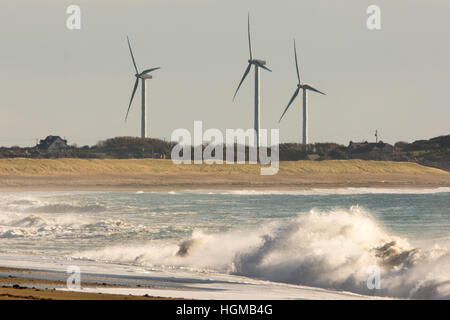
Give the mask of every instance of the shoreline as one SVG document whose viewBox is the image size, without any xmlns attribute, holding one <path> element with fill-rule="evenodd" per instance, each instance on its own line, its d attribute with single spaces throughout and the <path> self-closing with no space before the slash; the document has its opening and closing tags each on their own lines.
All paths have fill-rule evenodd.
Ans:
<svg viewBox="0 0 450 320">
<path fill-rule="evenodd" d="M 153 192 L 203 190 L 226 190 L 285 191 L 302 191 L 320 189 L 372 188 L 377 189 L 427 189 L 446 188 L 450 187 L 450 174 L 442 176 L 393 174 L 388 175 L 380 174 L 376 175 L 372 174 L 335 174 L 319 175 L 311 174 L 299 176 L 280 176 L 270 180 L 262 178 L 242 175 L 238 176 L 225 177 L 212 174 L 199 176 L 191 175 L 174 176 L 136 175 L 111 174 L 98 176 L 88 175 L 56 176 L 11 176 L 5 177 L 0 175 L 0 192 L 37 191 L 136 191 Z"/>
<path fill-rule="evenodd" d="M 23 268 L 5 267 L 0 266 L 0 300 L 172 300 L 174 299 L 159 297 L 154 297 L 147 295 L 140 296 L 136 295 L 113 294 L 82 291 L 72 291 L 64 289 L 67 285 L 63 280 L 56 279 L 55 275 L 50 272 Z M 83 282 L 83 289 L 96 288 L 121 288 L 117 285 L 95 282 Z"/>
<path fill-rule="evenodd" d="M 183 271 L 163 271 L 145 270 L 141 268 L 130 270 L 131 265 L 104 263 L 82 260 L 76 262 L 82 270 L 81 279 L 81 289 L 69 290 L 66 285 L 68 275 L 65 271 L 67 266 L 75 262 L 59 259 L 52 261 L 37 257 L 19 255 L 19 256 L 0 254 L 0 300 L 49 300 L 192 300 L 283 300 L 287 299 L 302 300 L 380 300 L 393 299 L 388 297 L 366 295 L 345 291 L 341 291 L 316 287 L 273 282 L 238 276 L 210 273 L 187 273 Z"/>
<path fill-rule="evenodd" d="M 89 288 L 100 292 L 99 288 L 107 289 L 116 288 L 129 289 L 129 287 L 111 284 L 96 282 L 82 282 L 83 289 L 79 291 L 72 291 L 65 288 L 66 282 L 54 278 L 59 276 L 57 272 L 51 271 L 13 267 L 3 267 L 0 259 L 0 300 L 180 300 L 167 297 L 158 297 L 150 296 L 146 294 L 142 295 L 120 294 L 96 292 L 89 292 Z"/>
<path fill-rule="evenodd" d="M 281 192 L 279 193 L 288 192 L 328 191 L 343 190 L 369 190 L 418 191 L 424 190 L 429 191 L 437 191 L 444 188 L 450 188 L 450 186 L 434 185 L 372 185 L 368 184 L 366 185 L 336 185 L 301 187 L 275 186 L 268 187 L 262 186 L 225 186 L 227 185 L 205 186 L 200 185 L 185 187 L 181 186 L 145 187 L 132 186 L 126 187 L 96 186 L 65 186 L 61 187 L 45 186 L 6 188 L 0 187 L 0 193 L 23 192 L 141 192 L 145 193 L 188 192 L 237 192 L 241 191 L 254 192 Z"/>
</svg>

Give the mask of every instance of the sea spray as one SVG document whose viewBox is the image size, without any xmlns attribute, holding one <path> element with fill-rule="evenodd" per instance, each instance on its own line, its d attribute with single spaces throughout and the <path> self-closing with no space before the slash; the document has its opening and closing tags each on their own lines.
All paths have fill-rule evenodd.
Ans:
<svg viewBox="0 0 450 320">
<path fill-rule="evenodd" d="M 366 294 L 425 299 L 450 298 L 450 251 L 446 248 L 437 247 L 426 250 L 412 247 L 406 240 L 391 235 L 384 231 L 370 214 L 362 208 L 356 206 L 348 210 L 334 210 L 326 212 L 314 210 L 307 214 L 282 223 L 270 223 L 251 230 L 242 230 L 211 234 L 195 231 L 190 238 L 178 244 L 152 243 L 138 247 L 113 247 L 80 253 L 74 256 L 93 259 L 126 262 L 152 267 L 172 267 L 201 271 L 209 271 L 233 274 L 272 281 L 321 287 L 330 289 L 343 290 Z M 367 280 L 370 275 L 367 270 L 372 266 L 377 266 L 381 269 L 382 285 L 381 290 L 370 290 L 367 286 Z"/>
<path fill-rule="evenodd" d="M 144 268 L 192 271 L 193 277 L 198 271 L 238 275 L 266 280 L 344 290 L 373 295 L 421 298 L 449 298 L 449 230 L 448 188 L 428 189 L 350 189 L 272 191 L 268 190 L 202 191 L 152 192 L 137 194 L 133 192 L 28 192 L 4 193 L 0 195 L 0 252 L 38 255 L 45 257 L 85 258 L 129 264 Z M 380 271 L 380 289 L 370 290 L 367 284 L 375 269 Z"/>
</svg>

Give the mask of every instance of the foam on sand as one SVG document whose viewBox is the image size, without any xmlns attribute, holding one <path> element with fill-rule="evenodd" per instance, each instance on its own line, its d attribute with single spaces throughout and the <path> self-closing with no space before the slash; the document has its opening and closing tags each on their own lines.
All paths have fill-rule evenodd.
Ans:
<svg viewBox="0 0 450 320">
<path fill-rule="evenodd" d="M 172 298 L 234 300 L 240 299 L 244 300 L 305 299 L 329 299 L 333 300 L 362 299 L 381 299 L 377 297 L 366 296 L 348 292 L 342 292 L 317 288 L 252 279 L 235 275 L 228 275 L 204 272 L 196 273 L 179 270 L 153 270 L 136 266 L 120 264 L 81 260 L 70 260 L 52 257 L 48 258 L 44 257 L 0 254 L 0 266 L 8 268 L 25 268 L 32 271 L 40 279 L 58 280 L 65 282 L 68 276 L 66 272 L 68 267 L 75 265 L 81 269 L 81 286 L 79 290 L 73 288 L 69 289 L 58 287 L 57 290 L 64 290 L 85 292 L 136 295 L 141 296 L 146 294 L 152 296 Z M 89 283 L 102 283 L 115 284 L 115 287 L 83 287 L 83 279 L 89 279 Z M 137 289 L 136 284 L 142 286 Z"/>
</svg>

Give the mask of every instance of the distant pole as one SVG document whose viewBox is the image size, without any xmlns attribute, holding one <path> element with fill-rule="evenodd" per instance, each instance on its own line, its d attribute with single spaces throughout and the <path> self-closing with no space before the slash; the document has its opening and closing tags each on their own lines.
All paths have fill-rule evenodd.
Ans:
<svg viewBox="0 0 450 320">
<path fill-rule="evenodd" d="M 303 144 L 306 145 L 309 143 L 308 134 L 308 92 L 304 87 L 303 90 Z"/>
<path fill-rule="evenodd" d="M 376 143 L 378 143 L 378 132 L 376 129 L 375 133 Z"/>
</svg>

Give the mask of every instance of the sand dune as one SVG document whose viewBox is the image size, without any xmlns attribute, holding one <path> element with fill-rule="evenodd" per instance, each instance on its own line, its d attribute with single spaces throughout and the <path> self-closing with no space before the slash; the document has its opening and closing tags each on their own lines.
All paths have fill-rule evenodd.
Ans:
<svg viewBox="0 0 450 320">
<path fill-rule="evenodd" d="M 224 174 L 225 173 L 259 173 L 260 165 L 253 164 L 211 165 L 204 164 L 198 165 L 175 165 L 171 160 L 151 159 L 34 159 L 15 158 L 17 159 L 0 159 L 0 175 L 49 175 L 72 174 L 130 173 L 164 173 L 169 174 L 203 172 Z M 285 161 L 280 163 L 280 173 L 287 173 L 291 174 L 302 173 L 409 173 L 446 174 L 441 170 L 422 166 L 418 164 L 409 162 L 372 161 L 356 160 L 329 160 L 327 161 Z"/>
<path fill-rule="evenodd" d="M 15 159 L 0 159 L 0 189 L 72 189 L 76 190 L 93 189 L 109 190 L 114 189 L 185 189 L 212 188 L 216 189 L 243 188 L 300 188 L 373 187 L 450 187 L 450 173 L 442 170 L 423 166 L 415 163 L 401 162 L 351 160 L 303 161 L 281 162 L 278 174 L 273 176 L 260 176 L 261 165 L 252 164 L 212 165 L 176 165 L 170 160 L 148 159 L 29 159 L 17 158 Z"/>
</svg>

